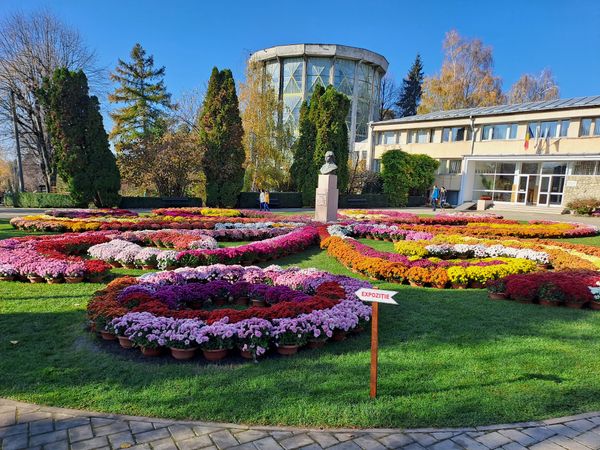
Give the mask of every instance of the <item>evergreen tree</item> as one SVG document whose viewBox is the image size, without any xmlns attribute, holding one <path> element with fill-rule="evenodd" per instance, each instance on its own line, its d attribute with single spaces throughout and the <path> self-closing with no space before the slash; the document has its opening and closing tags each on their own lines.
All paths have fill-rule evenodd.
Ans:
<svg viewBox="0 0 600 450">
<path fill-rule="evenodd" d="M 319 168 L 323 165 L 326 152 L 330 151 L 334 152 L 336 165 L 338 166 L 337 173 L 337 184 L 338 188 L 342 193 L 347 191 L 349 175 L 348 164 L 349 153 L 348 142 L 348 133 L 346 121 L 351 102 L 347 96 L 337 91 L 334 87 L 330 85 L 325 90 L 319 101 L 318 110 L 318 114 L 316 118 L 316 136 L 315 149 L 313 159 L 313 169 L 310 173 L 318 174 Z M 312 187 L 313 197 L 316 186 L 316 178 Z"/>
<path fill-rule="evenodd" d="M 303 193 L 303 205 L 310 205 L 314 203 L 314 188 L 311 192 L 311 187 L 316 184 L 317 174 L 313 169 L 314 163 L 313 164 L 316 141 L 316 119 L 318 115 L 319 102 L 321 97 L 325 90 L 320 84 L 316 86 L 309 103 L 306 100 L 301 107 L 299 119 L 299 136 L 294 144 L 293 151 L 294 151 L 293 162 L 290 170 L 293 187 Z"/>
<path fill-rule="evenodd" d="M 206 178 L 206 202 L 208 206 L 233 207 L 236 203 L 243 186 L 245 153 L 242 143 L 243 131 L 235 85 L 231 70 L 227 69 L 219 71 L 215 66 L 212 71 L 198 124 L 200 146 L 203 152 L 203 167 Z"/>
<path fill-rule="evenodd" d="M 51 79 L 45 78 L 37 97 L 47 110 L 46 123 L 57 158 L 57 171 L 68 187 L 72 198 L 81 205 L 87 205 L 91 200 L 98 206 L 115 206 L 118 202 L 118 193 L 120 186 L 120 178 L 115 159 L 109 147 L 108 138 L 103 126 L 98 99 L 94 96 L 89 96 L 88 81 L 83 71 L 72 72 L 65 68 L 56 69 Z"/>
<path fill-rule="evenodd" d="M 167 112 L 173 107 L 170 95 L 167 91 L 164 81 L 165 67 L 155 68 L 153 56 L 147 54 L 138 42 L 133 48 L 130 55 L 132 61 L 128 62 L 119 59 L 115 72 L 110 75 L 112 81 L 119 83 L 113 93 L 108 96 L 111 103 L 125 104 L 110 114 L 114 124 L 110 134 L 116 149 L 121 170 L 125 179 L 135 185 L 140 184 L 140 180 L 148 169 L 147 161 L 146 148 L 154 139 L 160 138 L 166 130 Z"/>
<path fill-rule="evenodd" d="M 401 117 L 411 116 L 417 114 L 417 109 L 420 103 L 422 92 L 422 86 L 424 78 L 423 67 L 420 55 L 417 54 L 416 58 L 403 83 L 397 104 L 398 109 Z"/>
</svg>

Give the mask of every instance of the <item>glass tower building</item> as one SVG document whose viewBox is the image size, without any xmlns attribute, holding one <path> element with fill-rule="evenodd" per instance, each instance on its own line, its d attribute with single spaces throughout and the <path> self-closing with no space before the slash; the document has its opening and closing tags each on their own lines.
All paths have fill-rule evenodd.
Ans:
<svg viewBox="0 0 600 450">
<path fill-rule="evenodd" d="M 262 64 L 283 104 L 282 118 L 284 122 L 290 123 L 297 132 L 300 108 L 303 101 L 309 99 L 318 83 L 324 86 L 332 85 L 351 99 L 351 106 L 347 119 L 350 143 L 366 140 L 368 132 L 368 123 L 379 119 L 378 112 L 381 79 L 385 75 L 389 62 L 381 55 L 364 49 L 339 45 L 319 44 L 297 44 L 272 47 L 251 54 L 250 61 Z"/>
</svg>

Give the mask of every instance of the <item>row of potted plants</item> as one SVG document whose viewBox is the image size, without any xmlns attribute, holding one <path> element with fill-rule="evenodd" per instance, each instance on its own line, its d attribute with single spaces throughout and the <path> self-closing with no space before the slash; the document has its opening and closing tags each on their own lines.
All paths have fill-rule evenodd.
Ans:
<svg viewBox="0 0 600 450">
<path fill-rule="evenodd" d="M 108 208 L 86 209 L 70 208 L 68 209 L 53 209 L 45 211 L 44 214 L 55 217 L 76 218 L 103 217 L 103 216 L 122 217 L 137 217 L 138 214 L 129 210 L 116 208 Z"/>
<path fill-rule="evenodd" d="M 236 346 L 248 357 L 256 358 L 272 347 L 285 354 L 294 354 L 301 345 L 322 346 L 327 339 L 341 340 L 348 331 L 359 329 L 370 319 L 370 307 L 357 300 L 354 293 L 358 288 L 370 286 L 366 282 L 311 269 L 282 269 L 276 266 L 267 268 L 215 265 L 196 269 L 179 269 L 175 271 L 149 274 L 139 278 L 123 277 L 112 282 L 106 288 L 98 292 L 88 306 L 88 316 L 97 331 L 106 339 L 118 339 L 124 347 L 139 346 L 145 354 L 158 354 L 161 348 L 168 347 L 176 358 L 192 358 L 197 349 L 201 349 L 208 359 L 220 359 L 226 356 L 228 350 Z M 242 283 L 246 293 L 265 285 L 265 291 L 279 291 L 277 300 L 272 307 L 253 307 L 240 311 L 229 309 L 207 311 L 199 300 L 224 287 L 231 294 L 239 295 Z"/>
<path fill-rule="evenodd" d="M 489 297 L 494 300 L 505 299 L 513 300 L 523 303 L 536 303 L 546 306 L 564 306 L 579 309 L 588 306 L 593 309 L 600 310 L 600 273 L 596 271 L 582 270 L 551 272 L 545 272 L 523 275 L 512 275 L 500 280 L 491 281 L 487 285 Z"/>
<path fill-rule="evenodd" d="M 378 251 L 351 238 L 341 238 L 337 236 L 329 236 L 321 241 L 321 247 L 327 249 L 328 253 L 354 272 L 376 279 L 399 283 L 407 282 L 416 286 L 429 286 L 441 289 L 446 287 L 459 288 L 471 287 L 476 288 L 484 288 L 483 284 L 488 280 L 503 277 L 513 273 L 525 273 L 537 270 L 537 264 L 533 261 L 517 258 L 483 258 L 472 261 L 464 260 L 442 260 L 438 258 L 421 259 L 417 256 L 411 257 L 403 255 Z M 397 243 L 409 243 L 404 240 Z"/>
<path fill-rule="evenodd" d="M 81 257 L 90 246 L 107 241 L 105 233 L 93 233 L 91 234 L 51 236 L 43 236 L 7 239 L 0 241 L 0 281 L 28 281 L 34 283 L 76 283 L 85 280 L 93 282 L 101 282 L 111 267 L 103 261 L 96 261 L 85 259 Z"/>
<path fill-rule="evenodd" d="M 133 242 L 121 239 L 116 239 L 90 247 L 87 253 L 93 258 L 102 260 L 116 267 L 123 266 L 129 268 L 140 267 L 146 269 L 158 268 L 163 269 L 187 266 L 194 267 L 200 265 L 208 265 L 216 263 L 243 263 L 247 264 L 274 259 L 301 251 L 317 242 L 318 236 L 316 229 L 310 226 L 294 229 L 284 229 L 288 233 L 263 240 L 235 247 L 184 250 L 178 251 L 144 247 Z"/>
</svg>

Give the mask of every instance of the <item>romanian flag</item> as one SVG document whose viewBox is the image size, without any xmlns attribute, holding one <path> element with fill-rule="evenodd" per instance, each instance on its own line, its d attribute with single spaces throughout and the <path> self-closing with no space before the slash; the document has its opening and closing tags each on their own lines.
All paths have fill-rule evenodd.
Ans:
<svg viewBox="0 0 600 450">
<path fill-rule="evenodd" d="M 525 150 L 528 150 L 529 146 L 529 142 L 533 134 L 530 127 L 528 125 L 526 132 L 525 138 L 524 145 Z"/>
</svg>

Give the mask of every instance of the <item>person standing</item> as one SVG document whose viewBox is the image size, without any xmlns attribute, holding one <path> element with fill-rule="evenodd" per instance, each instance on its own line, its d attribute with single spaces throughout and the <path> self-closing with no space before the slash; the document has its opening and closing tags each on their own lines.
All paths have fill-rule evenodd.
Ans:
<svg viewBox="0 0 600 450">
<path fill-rule="evenodd" d="M 260 188 L 259 199 L 259 210 L 262 211 L 265 209 L 265 192 L 261 189 Z"/>
<path fill-rule="evenodd" d="M 444 208 L 446 203 L 447 203 L 447 192 L 445 187 L 443 185 L 440 190 L 440 205 L 442 209 Z"/>
<path fill-rule="evenodd" d="M 436 211 L 437 205 L 440 195 L 440 191 L 437 185 L 438 184 L 434 184 L 431 194 L 431 202 L 433 210 L 434 211 Z"/>
<path fill-rule="evenodd" d="M 268 190 L 265 190 L 264 193 L 264 210 L 266 211 L 270 211 L 270 204 L 269 206 L 270 200 L 270 194 Z"/>
</svg>

